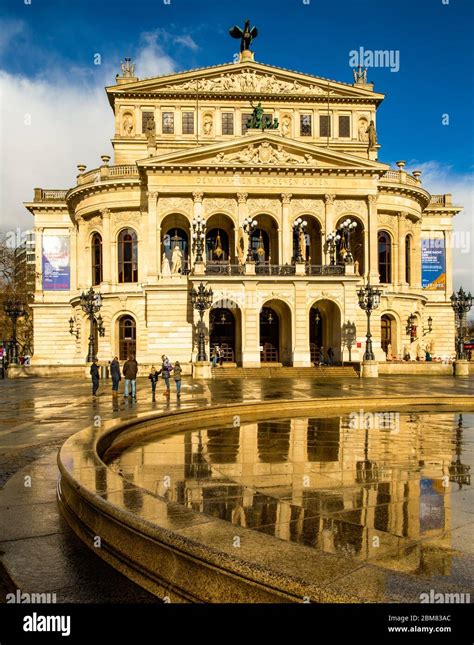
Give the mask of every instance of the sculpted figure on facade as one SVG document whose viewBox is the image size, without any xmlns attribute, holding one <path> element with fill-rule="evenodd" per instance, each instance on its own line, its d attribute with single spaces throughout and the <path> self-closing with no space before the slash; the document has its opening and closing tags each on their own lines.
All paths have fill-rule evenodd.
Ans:
<svg viewBox="0 0 474 645">
<path fill-rule="evenodd" d="M 361 118 L 360 120 L 359 118 L 358 129 L 358 140 L 361 142 L 368 142 L 368 126 L 367 121 L 365 118 Z"/>
<path fill-rule="evenodd" d="M 153 116 L 152 116 L 147 120 L 146 129 L 146 134 L 148 142 L 154 144 L 156 141 L 156 127 L 155 120 Z"/>
<path fill-rule="evenodd" d="M 211 114 L 208 113 L 204 115 L 203 120 L 203 131 L 204 135 L 209 136 L 212 134 L 213 128 L 213 118 Z"/>
<path fill-rule="evenodd" d="M 368 127 L 366 132 L 368 136 L 368 145 L 369 143 L 368 149 L 371 150 L 376 150 L 377 140 L 376 130 L 375 127 L 374 122 L 375 121 L 371 120 Z"/>
<path fill-rule="evenodd" d="M 182 272 L 182 261 L 183 255 L 181 250 L 177 244 L 173 249 L 171 263 L 171 274 L 176 275 Z"/>
<path fill-rule="evenodd" d="M 161 273 L 162 277 L 166 278 L 171 276 L 171 269 L 169 260 L 166 254 L 166 252 L 164 252 L 162 256 L 161 271 Z"/>
<path fill-rule="evenodd" d="M 123 122 L 122 126 L 123 130 L 123 134 L 126 136 L 132 136 L 134 132 L 134 121 L 132 115 L 129 113 L 125 113 L 123 118 Z"/>
</svg>

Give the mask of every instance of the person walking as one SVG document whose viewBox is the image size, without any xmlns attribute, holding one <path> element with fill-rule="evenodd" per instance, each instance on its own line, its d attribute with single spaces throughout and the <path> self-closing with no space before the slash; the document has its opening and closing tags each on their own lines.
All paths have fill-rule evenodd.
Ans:
<svg viewBox="0 0 474 645">
<path fill-rule="evenodd" d="M 330 346 L 327 351 L 328 363 L 329 367 L 330 366 L 334 365 L 334 358 L 335 354 L 334 353 L 334 349 Z"/>
<path fill-rule="evenodd" d="M 97 357 L 96 357 L 90 367 L 90 371 L 92 382 L 92 394 L 93 398 L 96 398 L 99 385 L 100 376 Z"/>
<path fill-rule="evenodd" d="M 133 355 L 130 355 L 125 363 L 123 367 L 123 375 L 125 379 L 125 385 L 124 398 L 128 398 L 130 388 L 131 394 L 131 398 L 136 400 L 136 379 L 138 371 L 138 364 Z"/>
<path fill-rule="evenodd" d="M 320 366 L 324 366 L 324 348 L 322 345 L 320 348 L 319 354 L 319 358 L 318 365 Z"/>
<path fill-rule="evenodd" d="M 176 386 L 177 398 L 179 399 L 181 395 L 181 391 L 182 369 L 179 362 L 180 361 L 176 361 L 174 365 L 173 371 L 173 375 L 175 382 Z"/>
<path fill-rule="evenodd" d="M 149 378 L 151 382 L 152 392 L 152 400 L 155 400 L 156 388 L 159 377 L 160 371 L 159 373 L 153 365 L 150 372 L 148 379 Z"/>
<path fill-rule="evenodd" d="M 114 357 L 110 364 L 110 373 L 112 381 L 112 393 L 114 397 L 118 396 L 118 392 L 119 384 L 121 379 L 120 366 L 118 359 L 118 357 Z"/>
<path fill-rule="evenodd" d="M 160 372 L 161 376 L 165 383 L 166 390 L 163 394 L 165 396 L 170 396 L 170 382 L 169 384 L 170 373 L 173 369 L 171 364 L 168 358 L 164 355 L 162 355 L 162 364 Z"/>
<path fill-rule="evenodd" d="M 212 368 L 216 368 L 216 367 L 218 360 L 217 346 L 214 346 L 212 350 L 211 360 L 212 362 Z"/>
</svg>

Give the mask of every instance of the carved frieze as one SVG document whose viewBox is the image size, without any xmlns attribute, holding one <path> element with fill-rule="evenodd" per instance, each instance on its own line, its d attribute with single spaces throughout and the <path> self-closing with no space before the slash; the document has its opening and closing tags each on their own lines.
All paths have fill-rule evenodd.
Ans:
<svg viewBox="0 0 474 645">
<path fill-rule="evenodd" d="M 87 220 L 87 228 L 89 232 L 95 229 L 101 228 L 102 223 L 102 219 L 98 214 Z"/>
<path fill-rule="evenodd" d="M 320 199 L 301 198 L 292 200 L 291 205 L 291 209 L 292 215 L 297 215 L 305 213 L 318 215 L 318 216 L 322 217 L 324 213 L 324 202 Z"/>
<path fill-rule="evenodd" d="M 267 212 L 277 216 L 279 215 L 281 206 L 280 201 L 275 195 L 275 199 L 267 198 L 249 198 L 247 204 L 248 202 L 248 212 L 252 215 L 257 214 L 261 212 Z"/>
<path fill-rule="evenodd" d="M 313 156 L 308 153 L 304 154 L 293 154 L 286 150 L 283 145 L 275 145 L 266 141 L 257 146 L 250 144 L 246 147 L 236 152 L 225 153 L 220 151 L 212 161 L 215 163 L 224 163 L 235 162 L 245 164 L 294 165 L 315 165 L 315 160 Z"/>
<path fill-rule="evenodd" d="M 160 213 L 168 213 L 172 211 L 187 213 L 193 213 L 193 200 L 189 197 L 160 197 L 158 201 L 158 206 Z"/>
<path fill-rule="evenodd" d="M 231 198 L 204 198 L 203 204 L 205 216 L 217 212 L 226 212 L 235 215 L 237 208 L 236 204 L 236 200 Z"/>
<path fill-rule="evenodd" d="M 175 91 L 204 92 L 249 92 L 263 94 L 278 94 L 282 93 L 304 95 L 328 95 L 327 88 L 323 88 L 318 85 L 309 83 L 303 83 L 297 80 L 287 81 L 277 77 L 273 74 L 263 74 L 256 71 L 243 70 L 237 73 L 222 73 L 216 77 L 197 80 L 193 79 L 183 82 L 170 83 L 159 88 L 164 90 L 171 89 Z"/>
<path fill-rule="evenodd" d="M 357 200 L 349 199 L 347 200 L 337 200 L 334 202 L 335 208 L 335 214 L 340 215 L 344 213 L 354 213 L 362 216 L 367 214 L 367 207 L 363 200 Z"/>
<path fill-rule="evenodd" d="M 379 212 L 378 217 L 378 224 L 381 226 L 388 227 L 392 227 L 396 226 L 397 222 L 397 219 L 395 215 L 388 214 L 384 213 L 380 214 Z"/>
</svg>

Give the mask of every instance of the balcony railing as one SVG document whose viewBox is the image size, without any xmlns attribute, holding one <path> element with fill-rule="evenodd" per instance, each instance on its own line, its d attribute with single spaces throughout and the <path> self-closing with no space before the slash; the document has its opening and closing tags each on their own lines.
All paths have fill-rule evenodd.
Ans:
<svg viewBox="0 0 474 645">
<path fill-rule="evenodd" d="M 381 177 L 380 181 L 384 182 L 397 183 L 404 183 L 412 185 L 419 185 L 419 181 L 409 174 L 403 171 L 388 170 Z"/>
<path fill-rule="evenodd" d="M 283 265 L 273 265 L 265 263 L 261 263 L 256 265 L 255 269 L 256 275 L 269 275 L 286 276 L 295 275 L 295 267 L 287 264 Z"/>
<path fill-rule="evenodd" d="M 78 175 L 77 180 L 77 185 L 82 185 L 92 183 L 96 183 L 110 179 L 123 178 L 138 178 L 139 174 L 138 168 L 134 165 L 127 164 L 125 165 L 121 165 L 109 166 L 105 165 L 100 167 Z"/>
<path fill-rule="evenodd" d="M 227 263 L 207 263 L 205 271 L 207 275 L 243 275 L 245 272 L 245 267 L 242 265 L 238 265 Z"/>
<path fill-rule="evenodd" d="M 433 194 L 432 196 L 431 194 L 430 205 L 431 205 L 452 206 L 452 195 L 450 194 Z"/>
<path fill-rule="evenodd" d="M 51 201 L 64 201 L 66 196 L 67 190 L 45 189 L 37 188 L 34 192 L 34 202 Z"/>
<path fill-rule="evenodd" d="M 323 276 L 332 275 L 345 275 L 345 265 L 306 265 L 306 275 L 313 275 L 317 276 L 319 275 Z"/>
</svg>

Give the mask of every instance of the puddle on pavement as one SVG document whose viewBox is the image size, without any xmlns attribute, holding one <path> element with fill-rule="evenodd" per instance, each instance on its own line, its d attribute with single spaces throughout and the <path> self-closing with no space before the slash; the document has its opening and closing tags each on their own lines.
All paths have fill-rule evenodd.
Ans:
<svg viewBox="0 0 474 645">
<path fill-rule="evenodd" d="M 371 560 L 382 566 L 419 575 L 449 575 L 451 559 L 455 553 L 472 553 L 474 510 L 471 486 L 471 472 L 473 461 L 474 414 L 373 412 L 365 413 L 361 410 L 341 417 L 281 419 L 244 424 L 240 427 L 226 427 L 183 432 L 161 438 L 156 434 L 112 457 L 108 463 L 127 480 L 161 497 L 213 517 L 326 552 L 362 561 Z"/>
</svg>

